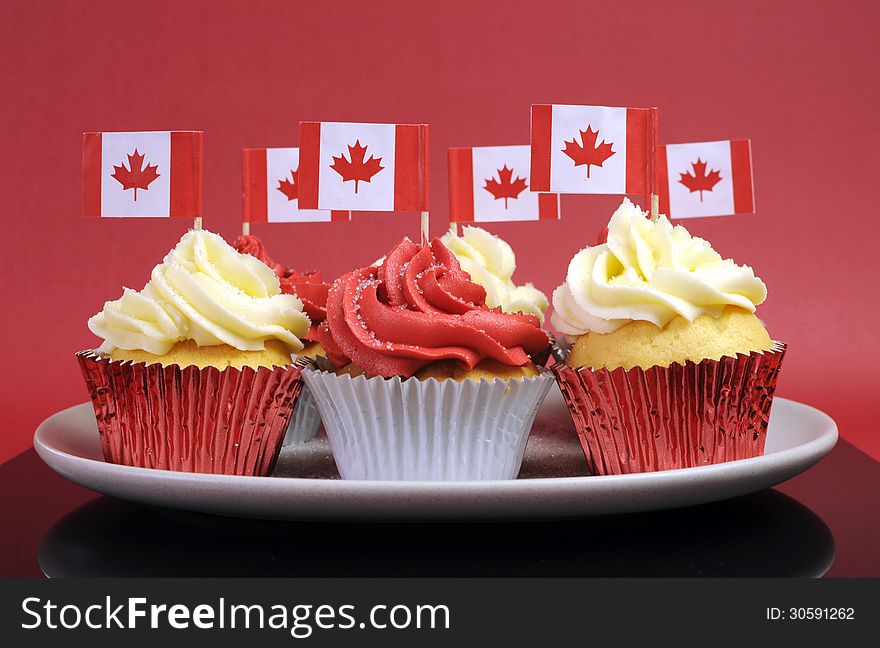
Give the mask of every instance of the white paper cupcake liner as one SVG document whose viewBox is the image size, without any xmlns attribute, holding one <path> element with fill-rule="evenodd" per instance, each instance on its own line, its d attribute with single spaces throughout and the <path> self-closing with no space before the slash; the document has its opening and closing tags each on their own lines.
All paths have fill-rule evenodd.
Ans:
<svg viewBox="0 0 880 648">
<path fill-rule="evenodd" d="M 304 387 L 296 404 L 282 444 L 284 446 L 298 445 L 308 441 L 315 437 L 321 425 L 321 418 L 316 403 L 308 388 Z"/>
<path fill-rule="evenodd" d="M 365 479 L 447 481 L 514 479 L 518 474 L 529 433 L 539 406 L 553 383 L 553 375 L 543 372 L 537 377 L 511 380 L 446 381 L 390 378 L 338 375 L 325 371 L 306 369 L 302 375 L 317 404 L 342 479 Z"/>
<path fill-rule="evenodd" d="M 321 426 L 321 417 L 313 397 L 307 387 L 304 385 L 292 415 L 291 421 L 287 429 L 283 442 L 283 446 L 299 445 L 314 438 Z M 309 364 L 325 371 L 335 371 L 334 365 L 322 355 L 311 360 Z"/>
<path fill-rule="evenodd" d="M 344 479 L 446 481 L 514 479 L 519 472 L 527 439 L 539 406 L 554 381 L 552 374 L 543 371 L 538 377 L 510 380 L 452 381 L 424 380 L 340 375 L 309 367 L 302 375 L 317 404 L 339 472 Z"/>
</svg>

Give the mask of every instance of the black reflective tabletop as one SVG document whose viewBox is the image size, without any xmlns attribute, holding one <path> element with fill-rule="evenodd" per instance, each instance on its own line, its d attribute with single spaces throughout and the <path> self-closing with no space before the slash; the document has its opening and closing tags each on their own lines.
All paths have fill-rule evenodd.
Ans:
<svg viewBox="0 0 880 648">
<path fill-rule="evenodd" d="M 807 576 L 880 577 L 880 521 L 880 464 L 842 440 L 830 456 L 808 471 L 774 489 L 714 504 L 637 515 L 557 521 L 486 523 L 400 523 L 284 522 L 232 519 L 143 506 L 98 495 L 64 480 L 47 468 L 31 449 L 0 467 L 0 541 L 0 576 L 399 576 Z"/>
</svg>

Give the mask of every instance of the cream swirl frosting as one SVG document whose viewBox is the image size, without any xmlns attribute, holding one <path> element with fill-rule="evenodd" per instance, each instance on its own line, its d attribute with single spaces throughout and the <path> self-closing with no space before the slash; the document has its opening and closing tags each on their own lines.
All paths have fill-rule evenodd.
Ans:
<svg viewBox="0 0 880 648">
<path fill-rule="evenodd" d="M 479 227 L 465 226 L 460 236 L 452 229 L 442 237 L 442 241 L 456 256 L 463 270 L 469 274 L 472 280 L 487 290 L 486 303 L 489 308 L 501 307 L 502 311 L 510 313 L 518 312 L 536 315 L 543 324 L 544 312 L 550 307 L 547 297 L 530 283 L 518 286 L 513 282 L 512 277 L 516 267 L 516 258 L 511 246 L 501 238 Z"/>
<path fill-rule="evenodd" d="M 161 263 L 153 269 L 150 280 L 141 292 L 125 288 L 121 299 L 106 302 L 102 310 L 88 321 L 89 330 L 106 341 L 102 348 L 140 349 L 156 355 L 164 355 L 180 340 L 193 340 L 200 346 L 225 344 L 244 351 L 264 349 L 266 340 L 278 339 L 295 352 L 303 347 L 300 338 L 308 332 L 310 323 L 299 297 L 281 293 L 279 279 L 273 271 L 253 256 L 238 253 L 218 235 L 202 230 L 194 230 L 186 233 Z"/>
<path fill-rule="evenodd" d="M 693 236 L 682 226 L 672 226 L 663 214 L 655 222 L 625 198 L 610 220 L 606 243 L 581 250 L 570 260 L 565 281 L 553 293 L 554 311 L 550 319 L 555 329 L 568 335 L 581 335 L 589 332 L 608 333 L 633 320 L 649 321 L 661 328 L 678 315 L 692 322 L 701 314 L 720 315 L 725 306 L 732 305 L 752 312 L 767 297 L 766 287 L 749 266 L 741 266 L 715 252 L 707 241 Z"/>
</svg>

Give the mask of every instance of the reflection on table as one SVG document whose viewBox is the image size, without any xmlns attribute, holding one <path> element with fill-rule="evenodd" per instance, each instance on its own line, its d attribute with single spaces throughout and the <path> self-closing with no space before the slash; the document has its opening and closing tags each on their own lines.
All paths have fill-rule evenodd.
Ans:
<svg viewBox="0 0 880 648">
<path fill-rule="evenodd" d="M 829 569 L 835 556 L 834 537 L 822 519 L 799 502 L 776 491 L 770 490 L 724 502 L 669 511 L 628 516 L 562 521 L 485 523 L 396 523 L 284 522 L 234 519 L 147 507 L 101 496 L 58 520 L 45 536 L 39 550 L 39 564 L 49 577 L 104 576 L 691 576 L 778 576 L 819 577 Z"/>
</svg>

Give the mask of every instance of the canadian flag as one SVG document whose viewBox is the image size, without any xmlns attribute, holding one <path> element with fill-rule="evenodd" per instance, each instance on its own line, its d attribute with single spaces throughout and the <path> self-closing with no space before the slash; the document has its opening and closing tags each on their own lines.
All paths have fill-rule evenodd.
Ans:
<svg viewBox="0 0 880 648">
<path fill-rule="evenodd" d="M 609 194 L 649 194 L 649 162 L 656 140 L 657 109 L 594 106 L 537 104 L 531 106 L 531 190 L 558 193 Z"/>
<path fill-rule="evenodd" d="M 83 171 L 82 214 L 87 217 L 184 217 L 193 218 L 202 216 L 202 165 L 203 133 L 199 131 L 163 131 L 159 132 L 89 132 L 83 134 Z"/>
<path fill-rule="evenodd" d="M 300 122 L 299 206 L 304 209 L 383 211 L 428 211 L 428 125 L 319 122 Z"/>
<path fill-rule="evenodd" d="M 454 148 L 448 149 L 450 220 L 456 222 L 520 221 L 546 219 L 558 219 L 560 215 L 558 194 L 529 192 L 530 147 L 525 145 L 484 147 Z"/>
<path fill-rule="evenodd" d="M 243 176 L 243 221 L 248 222 L 326 222 L 340 220 L 350 220 L 350 211 L 344 211 L 299 209 L 298 188 L 299 148 L 292 148 L 242 149 Z"/>
<path fill-rule="evenodd" d="M 684 218 L 728 215 L 754 212 L 754 197 L 750 140 L 743 139 L 695 143 L 673 144 L 658 147 L 657 154 L 658 189 L 660 198 L 660 211 L 672 218 Z"/>
</svg>

